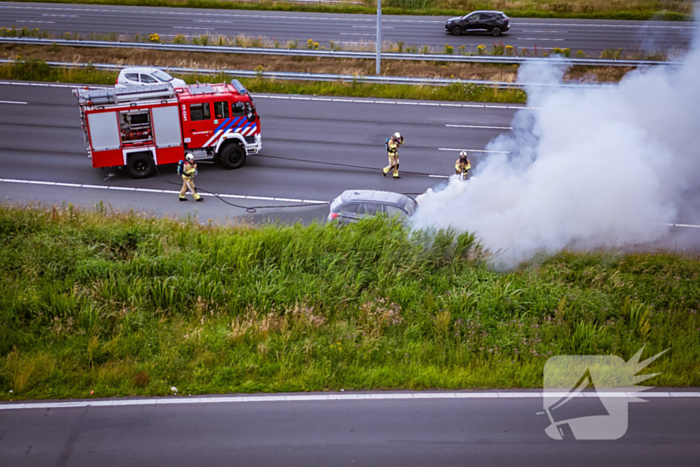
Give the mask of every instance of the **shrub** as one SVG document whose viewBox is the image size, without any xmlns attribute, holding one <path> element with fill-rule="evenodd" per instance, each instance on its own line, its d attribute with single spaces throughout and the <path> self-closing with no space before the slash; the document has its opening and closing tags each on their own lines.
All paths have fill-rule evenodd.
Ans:
<svg viewBox="0 0 700 467">
<path fill-rule="evenodd" d="M 487 49 L 485 45 L 481 44 L 482 45 L 477 46 L 477 51 L 479 55 L 483 55 L 485 54 Z"/>
<path fill-rule="evenodd" d="M 453 46 L 446 44 L 444 48 L 444 53 L 447 54 L 453 54 L 454 48 L 453 50 Z"/>
</svg>

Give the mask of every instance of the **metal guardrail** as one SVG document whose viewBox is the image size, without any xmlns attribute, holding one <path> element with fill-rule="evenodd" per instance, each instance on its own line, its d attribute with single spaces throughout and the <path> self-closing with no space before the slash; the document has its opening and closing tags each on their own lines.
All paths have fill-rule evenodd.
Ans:
<svg viewBox="0 0 700 467">
<path fill-rule="evenodd" d="M 417 85 L 444 86 L 455 84 L 470 84 L 482 86 L 501 88 L 548 87 L 569 87 L 573 88 L 605 86 L 607 84 L 553 84 L 500 82 L 484 80 L 470 80 L 439 78 L 405 77 L 395 76 L 361 76 L 340 74 L 281 72 L 266 71 L 262 72 L 250 70 L 204 69 L 177 67 L 158 67 L 164 70 L 178 74 L 223 75 L 231 77 L 279 79 L 286 80 L 317 81 L 356 83 Z M 111 71 L 118 71 L 129 66 L 110 64 L 75 63 L 48 61 L 44 63 L 51 67 L 71 69 L 83 69 L 91 67 L 98 70 Z M 0 59 L 0 64 L 9 63 L 18 63 L 14 60 Z"/>
<path fill-rule="evenodd" d="M 150 50 L 245 54 L 264 55 L 364 59 L 376 59 L 376 52 L 365 52 L 334 50 L 291 49 L 273 48 L 262 48 L 227 46 L 139 42 L 100 41 L 84 40 L 35 38 L 29 37 L 0 37 L 0 43 L 46 45 L 55 44 L 61 46 L 103 48 L 132 48 Z M 502 64 L 521 64 L 545 60 L 549 63 L 557 65 L 612 66 L 632 67 L 656 65 L 678 65 L 680 62 L 668 61 L 634 60 L 619 60 L 552 57 L 542 58 L 538 57 L 504 56 L 436 54 L 419 54 L 382 52 L 382 59 L 389 60 L 403 60 L 426 61 L 483 63 Z"/>
</svg>

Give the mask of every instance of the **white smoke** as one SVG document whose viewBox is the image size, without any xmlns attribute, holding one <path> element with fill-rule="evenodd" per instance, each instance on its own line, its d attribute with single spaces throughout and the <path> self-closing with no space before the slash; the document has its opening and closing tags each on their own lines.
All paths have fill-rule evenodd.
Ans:
<svg viewBox="0 0 700 467">
<path fill-rule="evenodd" d="M 536 110 L 520 110 L 513 119 L 513 131 L 493 139 L 487 146 L 487 150 L 508 152 L 480 156 L 473 178 L 465 183 L 453 177 L 443 190 L 430 190 L 419 198 L 419 207 L 412 219 L 415 228 L 454 228 L 475 233 L 485 247 L 499 252 L 499 258 L 511 264 L 543 251 L 550 253 L 568 247 L 577 249 L 658 242 L 668 236 L 671 227 L 661 225 L 679 221 L 679 215 L 688 216 L 689 206 L 697 207 L 700 188 L 700 45 L 697 36 L 681 66 L 650 68 L 629 73 L 619 84 L 581 88 L 546 86 L 528 87 L 528 105 Z M 561 83 L 565 70 L 548 64 L 544 61 L 520 67 L 519 78 L 520 83 Z"/>
</svg>

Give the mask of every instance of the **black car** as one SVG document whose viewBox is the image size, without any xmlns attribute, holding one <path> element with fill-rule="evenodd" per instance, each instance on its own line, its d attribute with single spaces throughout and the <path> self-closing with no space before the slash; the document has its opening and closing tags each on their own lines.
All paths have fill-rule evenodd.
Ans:
<svg viewBox="0 0 700 467">
<path fill-rule="evenodd" d="M 445 26 L 446 31 L 456 36 L 460 35 L 464 32 L 469 31 L 487 31 L 494 36 L 499 36 L 504 32 L 508 31 L 510 27 L 509 23 L 509 19 L 503 12 L 495 11 L 475 11 L 462 17 L 454 17 L 447 20 Z"/>
</svg>

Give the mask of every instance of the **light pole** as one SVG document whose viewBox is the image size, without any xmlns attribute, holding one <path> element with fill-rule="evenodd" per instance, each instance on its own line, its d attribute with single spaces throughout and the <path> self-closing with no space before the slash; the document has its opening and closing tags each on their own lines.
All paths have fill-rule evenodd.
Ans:
<svg viewBox="0 0 700 467">
<path fill-rule="evenodd" d="M 377 12 L 376 43 L 376 75 L 381 75 L 381 0 L 377 0 Z"/>
</svg>

